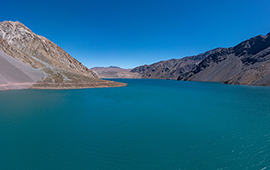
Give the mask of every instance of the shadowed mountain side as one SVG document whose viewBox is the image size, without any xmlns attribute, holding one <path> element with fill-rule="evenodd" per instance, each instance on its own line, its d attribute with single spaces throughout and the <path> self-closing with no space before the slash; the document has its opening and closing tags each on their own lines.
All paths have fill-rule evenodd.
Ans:
<svg viewBox="0 0 270 170">
<path fill-rule="evenodd" d="M 11 57 L 0 50 L 0 90 L 15 89 L 22 89 L 31 87 L 37 81 L 42 79 L 45 75 L 41 70 L 35 69 L 28 65 Z"/>
<path fill-rule="evenodd" d="M 241 43 L 234 47 L 220 49 L 214 53 L 210 55 L 202 61 L 195 67 L 191 71 L 179 76 L 178 80 L 198 81 L 202 81 L 223 82 L 229 84 L 255 85 L 263 85 L 270 86 L 270 39 L 269 34 L 265 36 L 260 35 L 252 38 Z"/>
<path fill-rule="evenodd" d="M 110 81 L 100 80 L 95 72 L 89 69 L 83 65 L 78 61 L 72 57 L 61 48 L 49 40 L 44 37 L 35 34 L 28 28 L 19 22 L 3 21 L 5 22 L 0 22 L 0 50 L 1 50 L 12 57 L 34 68 L 37 68 L 41 71 L 45 73 L 45 77 L 31 88 L 53 88 L 51 89 L 72 88 L 111 87 L 125 86 L 127 84 L 121 83 L 117 83 Z"/>
<path fill-rule="evenodd" d="M 131 72 L 138 73 L 140 74 L 142 78 L 164 79 L 176 79 L 181 75 L 191 70 L 199 63 L 205 58 L 214 52 L 220 49 L 219 48 L 194 56 L 187 57 L 180 59 L 173 59 L 165 61 L 161 61 L 150 65 L 145 65 L 137 67 L 131 70 Z"/>
<path fill-rule="evenodd" d="M 113 66 L 109 66 L 111 67 L 94 67 L 90 69 L 94 70 L 97 73 L 100 78 L 141 78 L 141 76 L 137 73 L 131 72 L 131 69 L 124 69 L 119 67 Z"/>
</svg>

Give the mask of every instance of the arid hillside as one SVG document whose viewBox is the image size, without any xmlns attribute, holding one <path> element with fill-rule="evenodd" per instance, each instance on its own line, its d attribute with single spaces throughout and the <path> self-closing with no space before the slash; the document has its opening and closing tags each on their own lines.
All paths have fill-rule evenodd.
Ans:
<svg viewBox="0 0 270 170">
<path fill-rule="evenodd" d="M 0 50 L 13 58 L 22 62 L 44 73 L 44 77 L 34 84 L 31 88 L 44 88 L 48 89 L 53 88 L 53 89 L 73 88 L 108 87 L 121 86 L 126 85 L 122 83 L 118 83 L 110 81 L 100 80 L 97 74 L 93 71 L 85 66 L 77 60 L 71 56 L 56 44 L 44 37 L 34 33 L 20 22 L 5 21 L 0 23 Z"/>
<path fill-rule="evenodd" d="M 145 65 L 137 67 L 131 70 L 131 72 L 136 73 L 137 73 L 143 78 L 164 79 L 176 79 L 181 75 L 192 70 L 193 68 L 209 55 L 218 50 L 219 49 L 214 49 L 198 55 L 187 57 L 186 57 L 179 59 L 173 59 L 165 61 L 161 61 L 150 65 Z"/>
<path fill-rule="evenodd" d="M 270 84 L 270 32 L 267 36 L 260 35 L 252 38 L 241 43 L 234 47 L 221 49 L 210 55 L 199 63 L 196 67 L 194 67 L 191 71 L 179 76 L 178 80 L 198 81 L 202 81 L 221 82 L 229 84 L 255 85 L 269 86 Z"/>
</svg>

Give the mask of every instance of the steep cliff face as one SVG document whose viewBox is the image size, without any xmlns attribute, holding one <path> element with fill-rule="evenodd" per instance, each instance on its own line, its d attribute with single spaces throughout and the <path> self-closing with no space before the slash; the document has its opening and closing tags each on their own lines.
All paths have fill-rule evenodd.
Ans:
<svg viewBox="0 0 270 170">
<path fill-rule="evenodd" d="M 214 52 L 218 50 L 219 49 L 216 49 L 203 53 L 195 56 L 187 57 L 180 59 L 173 59 L 165 61 L 161 61 L 150 65 L 145 65 L 137 67 L 131 70 L 131 72 L 139 73 L 140 74 L 142 78 L 166 79 L 176 79 L 181 75 L 191 70 L 199 63 L 205 58 Z"/>
<path fill-rule="evenodd" d="M 203 60 L 195 67 L 191 71 L 179 76 L 178 80 L 199 81 L 203 81 L 222 82 L 230 84 L 256 85 L 270 85 L 270 39 L 269 34 L 265 36 L 260 35 L 252 38 L 241 43 L 234 47 L 221 49 L 213 53 Z"/>
<path fill-rule="evenodd" d="M 97 74 L 83 65 L 78 61 L 72 57 L 60 47 L 46 38 L 35 34 L 28 28 L 19 22 L 3 21 L 5 22 L 0 22 L 0 49 L 7 54 L 20 61 L 33 67 L 43 71 L 45 75 L 43 79 L 39 81 L 39 83 L 34 85 L 33 88 L 51 88 L 49 87 L 56 88 L 56 87 L 63 88 L 76 88 L 85 87 L 114 86 L 112 82 L 107 82 L 99 79 Z M 121 85 L 116 83 L 115 83 L 116 86 Z"/>
<path fill-rule="evenodd" d="M 138 73 L 132 72 L 131 73 L 131 69 L 124 69 L 119 67 L 113 66 L 109 66 L 111 67 L 94 67 L 90 69 L 94 70 L 97 73 L 100 78 L 141 78 L 141 77 Z"/>
</svg>

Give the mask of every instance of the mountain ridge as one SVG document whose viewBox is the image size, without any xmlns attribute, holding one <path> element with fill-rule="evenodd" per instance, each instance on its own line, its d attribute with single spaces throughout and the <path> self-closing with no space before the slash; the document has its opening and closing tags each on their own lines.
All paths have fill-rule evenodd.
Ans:
<svg viewBox="0 0 270 170">
<path fill-rule="evenodd" d="M 191 81 L 203 81 L 222 82 L 228 84 L 254 85 L 270 86 L 270 68 L 269 70 L 270 63 L 270 32 L 266 36 L 260 35 L 256 36 L 244 41 L 233 47 L 228 48 L 224 48 L 220 51 L 209 56 L 202 61 L 195 67 L 191 71 L 179 76 L 178 80 Z"/>
<path fill-rule="evenodd" d="M 217 49 L 210 50 L 204 53 L 198 54 L 199 55 L 190 56 L 179 59 L 173 59 L 162 61 L 157 62 L 150 65 L 143 65 L 135 68 L 131 70 L 131 72 L 135 72 L 140 74 L 143 78 L 163 79 L 177 79 L 180 75 L 189 71 L 202 60 L 215 51 L 221 49 L 219 48 L 215 48 Z"/>
<path fill-rule="evenodd" d="M 228 84 L 256 85 L 265 86 L 270 86 L 270 32 L 266 35 L 258 35 L 241 42 L 235 46 L 227 48 L 217 48 L 198 55 L 186 57 L 179 59 L 172 59 L 158 62 L 148 65 L 142 65 L 131 70 L 131 72 L 139 73 L 143 78 L 166 79 L 171 79 L 187 81 L 199 81 L 220 82 Z"/>
</svg>

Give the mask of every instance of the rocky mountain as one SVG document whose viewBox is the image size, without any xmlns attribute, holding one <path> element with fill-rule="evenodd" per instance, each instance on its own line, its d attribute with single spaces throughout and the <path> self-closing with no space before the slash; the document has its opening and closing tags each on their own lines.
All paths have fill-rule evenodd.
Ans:
<svg viewBox="0 0 270 170">
<path fill-rule="evenodd" d="M 99 79 L 97 74 L 93 70 L 89 69 L 72 57 L 60 47 L 46 38 L 42 36 L 38 35 L 34 33 L 20 22 L 5 21 L 0 23 L 0 50 L 12 57 L 28 65 L 45 73 L 45 76 L 32 86 L 32 88 L 77 88 L 98 87 L 121 86 L 125 85 L 122 83 L 118 83 Z"/>
<path fill-rule="evenodd" d="M 194 67 L 204 59 L 216 51 L 220 49 L 218 47 L 217 49 L 211 50 L 201 54 L 193 56 L 183 58 L 179 59 L 173 59 L 165 61 L 161 61 L 150 65 L 145 65 L 137 67 L 131 70 L 131 72 L 140 74 L 142 78 L 164 79 L 176 79 L 181 75 L 192 70 Z"/>
<path fill-rule="evenodd" d="M 241 43 L 234 47 L 228 48 L 223 48 L 216 51 L 207 57 L 203 60 L 196 66 L 190 71 L 186 73 L 179 76 L 178 80 L 198 81 L 202 81 L 221 82 L 229 84 L 255 85 L 263 85 L 270 86 L 270 32 L 266 36 L 260 35 L 252 38 Z"/>
<path fill-rule="evenodd" d="M 90 69 L 94 70 L 97 73 L 100 78 L 141 78 L 141 77 L 138 73 L 132 72 L 131 73 L 131 69 L 125 69 L 115 66 L 112 66 L 108 67 L 94 67 Z"/>
</svg>

